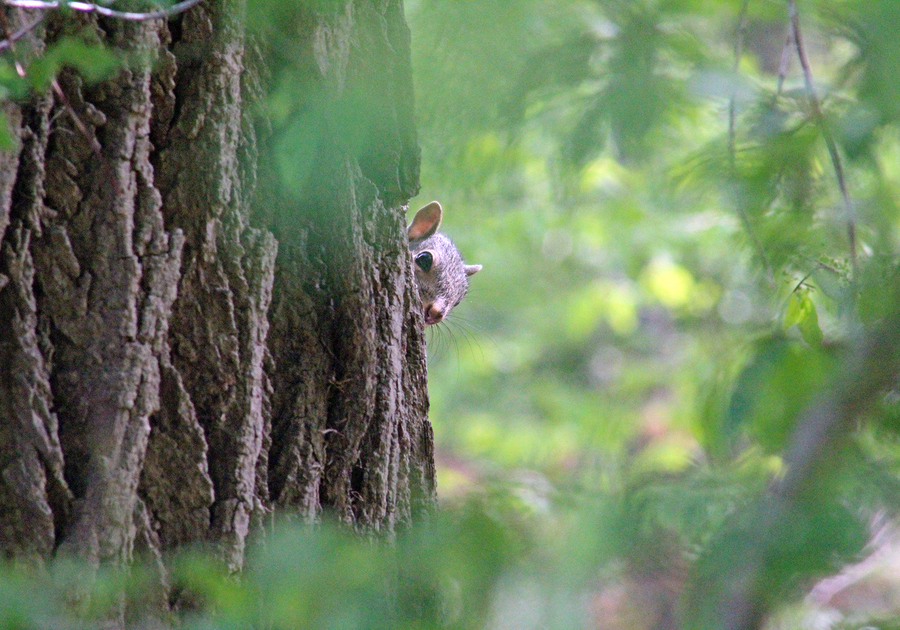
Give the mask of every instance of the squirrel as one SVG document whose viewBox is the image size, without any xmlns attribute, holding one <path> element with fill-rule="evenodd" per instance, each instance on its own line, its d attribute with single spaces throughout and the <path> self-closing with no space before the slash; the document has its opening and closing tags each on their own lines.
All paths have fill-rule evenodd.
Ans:
<svg viewBox="0 0 900 630">
<path fill-rule="evenodd" d="M 415 276 L 422 302 L 423 312 L 426 326 L 434 325 L 445 319 L 451 310 L 460 303 L 468 288 L 468 277 L 483 269 L 481 265 L 466 265 L 454 243 L 445 235 L 437 231 L 442 219 L 442 207 L 437 201 L 432 201 L 418 211 L 407 229 L 410 250 L 414 260 Z"/>
</svg>

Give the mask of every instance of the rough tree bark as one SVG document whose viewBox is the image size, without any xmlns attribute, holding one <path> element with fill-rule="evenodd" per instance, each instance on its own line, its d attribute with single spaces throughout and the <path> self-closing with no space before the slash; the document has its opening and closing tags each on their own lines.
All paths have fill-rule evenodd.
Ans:
<svg viewBox="0 0 900 630">
<path fill-rule="evenodd" d="M 131 23 L 91 16 L 50 15 L 39 30 L 17 42 L 13 53 L 24 63 L 69 31 L 98 39 L 134 60 L 114 78 L 91 86 L 67 69 L 57 78 L 60 90 L 4 106 L 18 145 L 0 156 L 0 548 L 7 557 L 37 563 L 65 551 L 98 563 L 126 564 L 138 548 L 159 556 L 164 550 L 200 540 L 214 543 L 232 567 L 241 567 L 247 534 L 277 507 L 311 520 L 328 509 L 350 524 L 391 533 L 434 501 L 432 436 L 426 415 L 424 344 L 404 234 L 402 205 L 418 188 L 418 153 L 413 122 L 408 33 L 400 0 L 356 0 L 297 3 L 293 28 L 301 55 L 295 125 L 311 140 L 300 183 L 287 190 L 280 184 L 269 152 L 279 133 L 253 119 L 272 73 L 265 50 L 246 30 L 245 0 L 208 0 L 175 19 Z M 34 12 L 5 9 L 13 28 L 34 19 Z"/>
</svg>

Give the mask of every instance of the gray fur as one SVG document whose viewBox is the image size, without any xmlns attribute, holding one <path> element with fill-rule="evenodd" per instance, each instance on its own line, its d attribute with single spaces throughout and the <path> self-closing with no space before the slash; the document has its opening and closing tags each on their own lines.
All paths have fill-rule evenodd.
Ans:
<svg viewBox="0 0 900 630">
<path fill-rule="evenodd" d="M 466 265 L 454 243 L 443 233 L 437 232 L 442 216 L 442 210 L 440 204 L 434 201 L 420 209 L 408 227 L 409 245 L 413 258 L 417 284 L 419 289 L 426 325 L 433 325 L 445 319 L 449 313 L 465 297 L 468 287 L 468 277 L 480 270 L 481 265 Z M 428 258 L 419 259 L 421 253 L 431 254 L 430 268 L 426 269 Z"/>
</svg>

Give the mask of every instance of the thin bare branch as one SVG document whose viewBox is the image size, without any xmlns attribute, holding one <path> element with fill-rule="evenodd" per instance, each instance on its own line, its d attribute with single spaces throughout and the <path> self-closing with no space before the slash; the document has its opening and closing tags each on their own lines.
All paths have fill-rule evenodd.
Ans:
<svg viewBox="0 0 900 630">
<path fill-rule="evenodd" d="M 849 244 L 853 283 L 858 276 L 856 233 L 856 219 L 854 207 L 849 192 L 840 155 L 833 134 L 828 126 L 821 108 L 819 100 L 815 90 L 810 65 L 803 42 L 799 20 L 799 16 L 795 0 L 788 0 L 788 8 L 795 47 L 802 67 L 811 110 L 816 122 L 819 126 L 828 149 L 845 208 L 846 226 Z"/>
<path fill-rule="evenodd" d="M 65 111 L 69 115 L 79 132 L 86 138 L 95 154 L 100 157 L 102 153 L 102 148 L 95 135 L 90 132 L 87 127 L 75 111 L 66 95 L 60 86 L 57 80 L 53 79 L 51 83 L 53 91 L 60 100 L 63 105 Z"/>
<path fill-rule="evenodd" d="M 735 34 L 734 50 L 733 73 L 736 76 L 739 69 L 741 59 L 743 52 L 743 47 L 746 31 L 747 12 L 749 3 L 749 0 L 743 0 L 739 16 L 738 24 Z M 729 149 L 729 153 L 732 169 L 734 171 L 735 151 L 736 123 L 736 85 L 732 90 L 729 100 L 729 126 L 728 131 Z"/>
<path fill-rule="evenodd" d="M 788 27 L 780 59 L 778 73 L 778 80 L 775 98 L 777 98 L 782 92 L 784 84 L 789 68 L 790 54 L 794 44 L 793 27 Z"/>
<path fill-rule="evenodd" d="M 0 27 L 2 27 L 2 31 L 5 41 L 10 41 L 12 34 L 11 25 L 6 11 L 0 11 Z M 24 78 L 26 74 L 24 69 L 18 58 L 15 58 L 15 52 L 11 47 L 10 49 L 13 53 L 13 60 L 16 72 L 20 78 Z"/>
<path fill-rule="evenodd" d="M 736 182 L 736 96 L 737 86 L 735 82 L 729 100 L 728 127 L 728 153 L 731 178 Z M 736 82 L 740 64 L 740 60 L 743 54 L 743 48 L 746 31 L 749 0 L 743 0 L 739 15 L 738 24 L 735 33 L 733 72 L 733 80 Z M 745 209 L 738 200 L 737 209 L 742 224 L 769 277 L 771 278 L 771 268 L 764 249 L 756 234 Z"/>
<path fill-rule="evenodd" d="M 0 41 L 0 52 L 10 49 L 16 41 L 36 28 L 44 19 L 44 15 L 42 14 L 32 22 L 22 27 L 9 35 L 2 41 Z"/>
<path fill-rule="evenodd" d="M 59 9 L 64 7 L 76 11 L 96 13 L 108 17 L 131 21 L 140 21 L 172 17 L 189 9 L 203 1 L 204 0 L 184 0 L 167 8 L 144 12 L 136 12 L 120 11 L 92 3 L 77 1 L 66 2 L 61 0 L 2 0 L 3 4 L 7 6 L 31 9 L 37 9 L 50 10 Z"/>
</svg>

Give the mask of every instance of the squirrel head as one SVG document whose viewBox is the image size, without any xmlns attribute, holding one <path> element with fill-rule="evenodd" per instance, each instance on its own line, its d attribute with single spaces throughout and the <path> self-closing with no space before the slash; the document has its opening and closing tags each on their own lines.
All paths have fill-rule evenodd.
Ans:
<svg viewBox="0 0 900 630">
<path fill-rule="evenodd" d="M 466 265 L 456 247 L 448 237 L 437 231 L 442 218 L 442 207 L 437 201 L 433 201 L 419 210 L 407 229 L 410 249 L 414 263 L 415 275 L 422 303 L 426 326 L 436 324 L 446 318 L 449 313 L 464 297 L 468 288 L 468 277 L 482 269 L 482 265 Z"/>
</svg>

